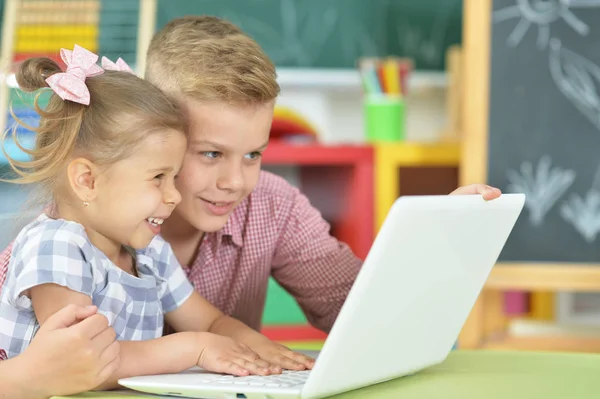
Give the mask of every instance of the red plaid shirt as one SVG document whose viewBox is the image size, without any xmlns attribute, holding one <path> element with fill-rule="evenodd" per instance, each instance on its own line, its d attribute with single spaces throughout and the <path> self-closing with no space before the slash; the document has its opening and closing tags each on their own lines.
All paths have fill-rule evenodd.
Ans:
<svg viewBox="0 0 600 399">
<path fill-rule="evenodd" d="M 269 276 L 273 277 L 296 298 L 311 324 L 320 329 L 329 332 L 359 270 L 362 263 L 345 244 L 339 242 L 329 234 L 329 226 L 304 195 L 280 177 L 267 172 L 261 172 L 260 180 L 253 192 L 236 208 L 223 228 L 218 232 L 206 234 L 193 264 L 184 268 L 190 280 L 200 294 L 225 313 L 238 319 L 255 329 L 260 330 Z M 0 288 L 4 281 L 10 256 L 10 245 L 0 256 Z"/>
</svg>

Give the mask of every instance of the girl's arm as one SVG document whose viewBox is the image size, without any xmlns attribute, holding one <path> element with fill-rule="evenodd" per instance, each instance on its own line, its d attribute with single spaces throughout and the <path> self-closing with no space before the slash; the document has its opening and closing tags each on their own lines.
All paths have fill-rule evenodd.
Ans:
<svg viewBox="0 0 600 399">
<path fill-rule="evenodd" d="M 195 291 L 179 308 L 165 315 L 166 322 L 177 331 L 206 331 L 231 338 L 246 345 L 265 360 L 275 366 L 274 371 L 279 372 L 278 367 L 296 370 L 310 369 L 314 364 L 314 359 L 293 351 L 286 347 L 272 341 L 263 335 L 237 320 L 224 314 Z"/>
<path fill-rule="evenodd" d="M 253 352 L 231 339 L 204 332 L 191 332 L 179 333 L 155 339 L 143 341 L 119 341 L 120 347 L 120 363 L 118 369 L 105 381 L 95 389 L 111 389 L 119 387 L 118 380 L 132 376 L 181 372 L 196 365 L 200 365 L 212 371 L 240 375 L 247 375 L 251 373 L 266 374 L 267 370 L 262 369 Z M 55 284 L 44 284 L 30 289 L 30 295 L 36 316 L 41 325 L 45 324 L 47 317 L 65 304 L 91 305 L 91 298 L 86 295 Z"/>
</svg>

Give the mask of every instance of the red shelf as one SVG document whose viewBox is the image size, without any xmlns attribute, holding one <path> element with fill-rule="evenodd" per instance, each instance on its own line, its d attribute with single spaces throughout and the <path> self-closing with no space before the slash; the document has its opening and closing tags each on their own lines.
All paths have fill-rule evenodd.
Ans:
<svg viewBox="0 0 600 399">
<path fill-rule="evenodd" d="M 297 145 L 275 142 L 271 142 L 263 155 L 263 163 L 267 164 L 290 165 L 296 164 L 303 165 L 353 165 L 373 162 L 373 150 L 371 146 L 359 145 L 350 145 L 330 146 L 315 144 Z"/>
<path fill-rule="evenodd" d="M 263 334 L 273 341 L 299 341 L 324 340 L 327 338 L 327 334 L 309 325 L 291 325 L 289 326 L 266 326 L 262 328 L 261 333 Z"/>
</svg>

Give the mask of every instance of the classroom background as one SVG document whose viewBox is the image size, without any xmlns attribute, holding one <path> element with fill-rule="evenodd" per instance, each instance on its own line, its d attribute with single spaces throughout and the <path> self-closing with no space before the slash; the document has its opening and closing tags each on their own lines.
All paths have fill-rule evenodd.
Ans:
<svg viewBox="0 0 600 399">
<path fill-rule="evenodd" d="M 192 14 L 217 15 L 238 24 L 263 47 L 276 64 L 281 91 L 276 106 L 270 145 L 264 156 L 264 169 L 277 173 L 301 189 L 329 222 L 334 235 L 351 246 L 357 255 L 364 258 L 390 206 L 399 195 L 447 194 L 459 185 L 487 182 L 507 192 L 526 192 L 528 203 L 458 340 L 459 348 L 519 349 L 600 352 L 600 223 L 600 118 L 597 82 L 600 78 L 600 55 L 593 51 L 599 38 L 600 0 L 545 1 L 491 0 L 0 0 L 1 38 L 0 47 L 0 128 L 7 129 L 15 124 L 7 108 L 11 105 L 16 115 L 35 126 L 38 120 L 31 107 L 33 97 L 20 92 L 14 78 L 14 65 L 27 57 L 43 55 L 59 60 L 59 49 L 77 44 L 114 60 L 121 56 L 139 75 L 143 74 L 146 48 L 154 32 L 172 18 Z M 262 332 L 295 348 L 318 349 L 326 335 L 309 326 L 297 304 L 276 282 L 270 281 Z M 0 183 L 0 247 L 11 242 L 21 225 L 40 210 L 27 208 L 27 190 Z M 33 144 L 34 134 L 20 127 L 18 137 L 25 146 Z M 11 156 L 25 156 L 10 139 L 3 144 Z M 0 154 L 0 173 L 8 172 L 6 159 Z"/>
</svg>

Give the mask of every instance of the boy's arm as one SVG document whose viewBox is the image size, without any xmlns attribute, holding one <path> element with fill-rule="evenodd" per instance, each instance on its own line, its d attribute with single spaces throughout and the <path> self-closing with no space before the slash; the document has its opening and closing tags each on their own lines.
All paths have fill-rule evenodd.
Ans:
<svg viewBox="0 0 600 399">
<path fill-rule="evenodd" d="M 21 357 L 17 357 L 12 359 L 0 361 L 0 388 L 0 398 L 5 399 L 35 399 L 42 398 L 39 396 L 35 396 L 29 387 L 31 386 L 31 382 L 25 376 L 24 372 L 27 368 L 23 367 Z"/>
<path fill-rule="evenodd" d="M 311 205 L 306 197 L 295 188 L 289 187 L 292 206 L 285 210 L 281 219 L 277 221 L 280 235 L 272 265 L 272 276 L 295 297 L 311 324 L 325 332 L 329 332 L 336 318 L 362 265 L 362 261 L 356 257 L 348 246 L 330 235 L 330 227 L 318 210 Z M 457 188 L 451 195 L 460 195 L 481 194 L 486 201 L 496 198 L 502 193 L 498 189 L 484 184 L 473 184 Z"/>
<path fill-rule="evenodd" d="M 287 211 L 284 218 L 279 221 L 280 236 L 272 263 L 272 275 L 297 301 L 311 324 L 322 331 L 329 332 L 341 308 L 360 269 L 362 262 L 345 243 L 340 242 L 330 234 L 330 226 L 323 218 L 318 210 L 311 205 L 306 197 L 294 188 L 292 194 L 292 205 Z"/>
</svg>

